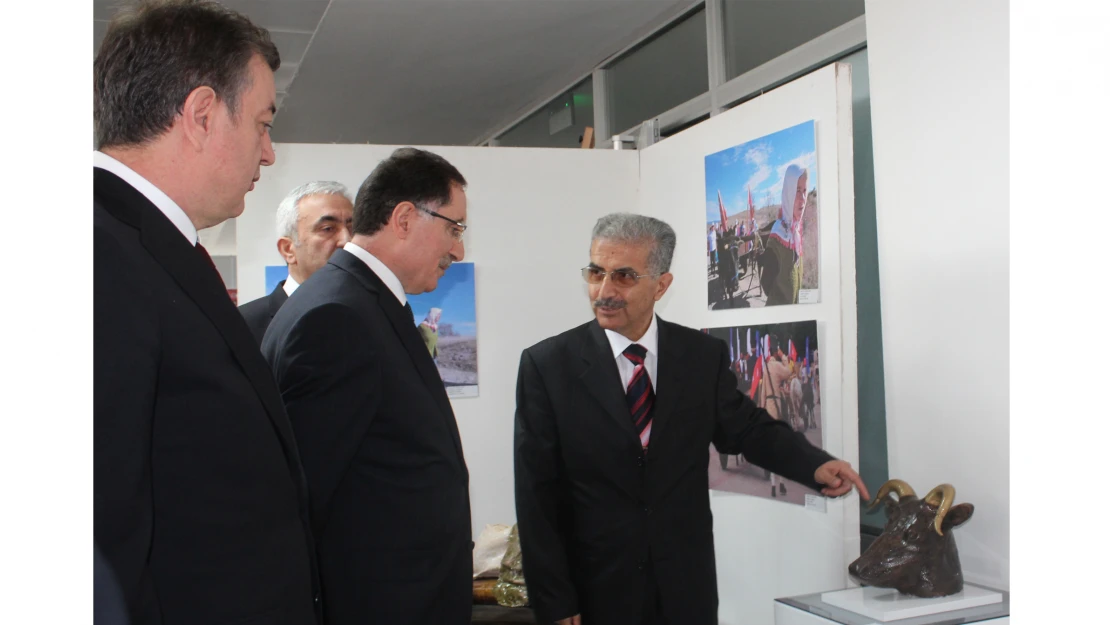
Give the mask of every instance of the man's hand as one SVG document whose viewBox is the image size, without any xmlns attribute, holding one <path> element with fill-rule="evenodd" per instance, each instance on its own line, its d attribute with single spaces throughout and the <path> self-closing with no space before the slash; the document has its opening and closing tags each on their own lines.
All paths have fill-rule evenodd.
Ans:
<svg viewBox="0 0 1110 625">
<path fill-rule="evenodd" d="M 868 490 L 860 477 L 852 468 L 850 464 L 842 460 L 831 460 L 820 466 L 815 473 L 815 481 L 826 486 L 821 492 L 828 497 L 838 497 L 849 492 L 854 484 L 864 501 L 870 501 L 870 496 Z"/>
<path fill-rule="evenodd" d="M 581 625 L 581 614 L 577 614 L 569 618 L 558 620 L 555 625 Z"/>
</svg>

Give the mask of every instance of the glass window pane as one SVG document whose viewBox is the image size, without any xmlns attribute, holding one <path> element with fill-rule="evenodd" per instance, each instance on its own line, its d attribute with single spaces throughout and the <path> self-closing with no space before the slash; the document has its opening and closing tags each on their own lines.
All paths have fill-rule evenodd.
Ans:
<svg viewBox="0 0 1110 625">
<path fill-rule="evenodd" d="M 723 0 L 724 34 L 725 39 L 727 78 L 732 79 L 815 38 L 864 14 L 864 0 Z"/>
<path fill-rule="evenodd" d="M 500 146 L 517 147 L 556 147 L 579 148 L 585 127 L 594 125 L 592 78 L 588 78 L 563 94 L 497 138 Z M 551 132 L 551 128 L 556 128 L 555 133 Z"/>
<path fill-rule="evenodd" d="M 662 130 L 660 133 L 661 138 L 665 138 L 673 136 L 706 120 L 711 116 L 709 114 L 705 114 L 694 119 L 689 122 L 670 128 Z"/>
<path fill-rule="evenodd" d="M 610 69 L 608 79 L 610 86 L 613 134 L 627 130 L 659 114 L 708 91 L 708 69 L 705 10 L 701 10 L 617 61 Z M 610 137 L 598 137 L 599 141 Z"/>
</svg>

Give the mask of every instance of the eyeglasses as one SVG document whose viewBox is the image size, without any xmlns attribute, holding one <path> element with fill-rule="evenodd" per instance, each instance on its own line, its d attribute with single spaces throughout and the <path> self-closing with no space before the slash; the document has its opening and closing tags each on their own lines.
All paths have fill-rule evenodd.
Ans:
<svg viewBox="0 0 1110 625">
<path fill-rule="evenodd" d="M 637 284 L 638 280 L 645 277 L 650 277 L 650 274 L 639 274 L 634 271 L 626 269 L 618 269 L 607 272 L 598 267 L 592 266 L 583 267 L 581 272 L 585 281 L 590 284 L 601 284 L 607 275 L 612 283 L 620 287 L 631 287 Z"/>
<path fill-rule="evenodd" d="M 453 220 L 439 213 L 417 205 L 418 209 L 428 214 L 439 218 L 449 222 L 453 226 L 450 230 L 452 237 L 457 241 L 461 241 L 463 237 L 463 234 L 467 228 L 466 224 L 459 221 Z"/>
</svg>

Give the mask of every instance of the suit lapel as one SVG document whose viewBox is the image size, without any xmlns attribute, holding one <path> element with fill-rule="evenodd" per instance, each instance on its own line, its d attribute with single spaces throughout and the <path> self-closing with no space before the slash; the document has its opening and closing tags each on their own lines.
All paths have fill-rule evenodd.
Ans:
<svg viewBox="0 0 1110 625">
<path fill-rule="evenodd" d="M 268 297 L 268 301 L 269 309 L 268 313 L 271 321 L 288 297 L 284 289 L 285 280 L 282 280 Z"/>
<path fill-rule="evenodd" d="M 329 261 L 354 276 L 369 290 L 377 295 L 379 304 L 413 362 L 425 385 L 440 407 L 441 413 L 447 424 L 460 460 L 464 459 L 459 432 L 453 411 L 442 380 L 427 348 L 420 336 L 412 316 L 374 272 L 361 260 L 347 251 L 340 249 L 335 252 Z"/>
<path fill-rule="evenodd" d="M 94 194 L 106 197 L 103 207 L 117 218 L 138 228 L 143 247 L 166 271 L 211 322 L 222 337 L 256 391 L 289 458 L 297 458 L 293 434 L 271 372 L 263 359 L 249 328 L 231 300 L 220 278 L 168 218 L 142 194 L 113 174 L 99 168 L 94 168 Z"/>
<path fill-rule="evenodd" d="M 586 364 L 586 369 L 578 376 L 588 391 L 620 428 L 639 444 L 639 438 L 634 426 L 625 398 L 625 394 L 618 369 L 608 339 L 595 319 L 586 325 L 586 337 L 581 354 Z"/>
<path fill-rule="evenodd" d="M 649 445 L 653 453 L 658 454 L 661 447 L 665 448 L 666 440 L 664 434 L 678 408 L 684 376 L 683 358 L 684 352 L 683 347 L 675 338 L 673 325 L 658 318 L 658 338 L 657 381 L 655 385 L 656 396 L 652 414 L 651 436 Z"/>
</svg>

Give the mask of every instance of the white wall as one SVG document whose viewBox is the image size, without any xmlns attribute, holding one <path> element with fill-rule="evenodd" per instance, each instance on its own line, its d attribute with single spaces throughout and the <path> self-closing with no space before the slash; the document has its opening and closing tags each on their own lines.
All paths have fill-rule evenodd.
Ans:
<svg viewBox="0 0 1110 625">
<path fill-rule="evenodd" d="M 210 255 L 227 289 L 237 289 L 237 276 L 236 261 L 237 250 L 236 219 L 230 219 L 215 226 L 198 231 L 199 242 L 204 246 Z"/>
<path fill-rule="evenodd" d="M 516 374 L 522 349 L 592 318 L 579 269 L 588 262 L 589 236 L 596 218 L 611 211 L 634 211 L 637 194 L 638 156 L 635 151 L 454 147 L 428 147 L 454 164 L 468 180 L 468 224 L 465 260 L 475 262 L 479 381 L 479 397 L 452 399 L 469 470 L 474 534 L 479 534 L 486 523 L 514 523 L 512 448 Z M 284 194 L 306 181 L 328 179 L 346 183 L 353 195 L 374 166 L 395 149 L 389 146 L 284 144 L 276 146 L 277 164 L 264 170 L 254 192 L 248 194 L 245 213 L 237 219 L 239 302 L 264 296 L 264 266 L 283 264 L 276 250 L 275 211 Z"/>
<path fill-rule="evenodd" d="M 1008 7 L 1005 0 L 943 0 L 921 1 L 867 0 L 866 9 L 870 70 L 890 476 L 908 481 L 919 493 L 946 481 L 956 486 L 957 501 L 975 504 L 974 518 L 955 532 L 966 580 L 1009 588 L 1009 405 L 1008 86 Z"/>
<path fill-rule="evenodd" d="M 230 219 L 215 226 L 198 231 L 199 240 L 211 256 L 237 256 L 237 219 Z"/>
<path fill-rule="evenodd" d="M 657 309 L 661 317 L 693 328 L 720 327 L 817 319 L 822 369 L 822 418 L 827 452 L 858 466 L 855 291 L 850 67 L 842 65 L 821 69 L 641 151 L 640 212 L 668 221 L 679 237 L 672 266 L 675 281 Z M 815 120 L 820 206 L 820 304 L 708 311 L 705 260 L 705 156 L 809 120 Z M 859 553 L 858 494 L 827 502 L 826 513 L 762 498 L 715 491 L 711 492 L 722 625 L 772 624 L 774 598 L 840 588 L 848 584 L 847 566 Z"/>
</svg>

